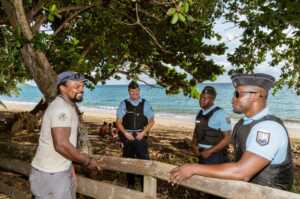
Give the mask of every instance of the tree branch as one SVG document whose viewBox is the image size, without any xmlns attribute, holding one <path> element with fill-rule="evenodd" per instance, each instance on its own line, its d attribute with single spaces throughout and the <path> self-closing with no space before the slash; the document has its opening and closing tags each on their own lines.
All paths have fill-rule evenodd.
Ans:
<svg viewBox="0 0 300 199">
<path fill-rule="evenodd" d="M 25 38 L 29 41 L 31 41 L 33 37 L 33 34 L 30 28 L 25 11 L 23 6 L 23 2 L 18 0 L 14 0 L 14 6 L 16 10 L 16 14 L 17 20 L 18 22 L 21 27 L 22 32 Z"/>
<path fill-rule="evenodd" d="M 82 56 L 85 57 L 90 51 L 94 46 L 94 43 L 90 43 L 88 47 L 83 51 Z"/>
<path fill-rule="evenodd" d="M 39 30 L 41 26 L 45 21 L 45 20 L 48 18 L 42 15 L 39 15 L 36 19 L 34 24 L 32 28 L 32 29 L 34 33 L 34 34 L 39 31 Z"/>
<path fill-rule="evenodd" d="M 95 4 L 93 4 L 86 6 L 70 6 L 59 9 L 57 13 L 60 14 L 64 13 L 65 12 L 69 12 L 78 10 L 82 10 L 79 13 L 88 9 L 92 8 L 96 6 L 96 2 Z M 42 24 L 46 21 L 48 16 L 42 15 L 41 15 L 37 18 L 36 22 L 33 27 L 34 32 L 38 32 Z M 75 15 L 73 18 L 76 17 Z"/>
<path fill-rule="evenodd" d="M 3 19 L 0 19 L 0 26 L 3 26 L 8 25 L 8 23 L 7 25 L 8 21 Z"/>
<path fill-rule="evenodd" d="M 172 2 L 168 1 L 163 1 L 155 0 L 151 0 L 148 2 L 154 5 L 167 6 L 168 6 L 172 5 L 173 1 Z"/>
<path fill-rule="evenodd" d="M 6 16 L 7 14 L 7 20 L 9 20 L 10 25 L 15 28 L 17 24 L 17 19 L 15 14 L 13 5 L 11 1 L 3 0 L 1 0 L 1 3 L 3 7 L 3 11 L 4 9 Z"/>
<path fill-rule="evenodd" d="M 159 22 L 161 21 L 161 18 L 158 17 L 146 11 L 147 10 L 140 9 L 139 11 L 145 15 L 147 16 L 155 19 Z"/>
<path fill-rule="evenodd" d="M 158 88 L 160 87 L 153 84 L 151 84 L 144 80 L 140 78 L 138 78 L 138 81 L 142 82 L 146 85 L 152 88 Z"/>
<path fill-rule="evenodd" d="M 138 25 L 149 35 L 157 46 L 164 52 L 170 54 L 172 54 L 172 52 L 167 50 L 161 45 L 160 44 L 155 36 L 151 30 L 143 25 L 140 20 L 138 13 L 138 5 L 136 2 L 136 11 L 137 23 L 136 21 L 137 25 Z"/>
<path fill-rule="evenodd" d="M 50 0 L 39 0 L 35 7 L 32 8 L 28 17 L 30 18 L 28 19 L 33 19 L 42 9 L 44 6 L 50 2 Z"/>
<path fill-rule="evenodd" d="M 68 12 L 77 10 L 81 10 L 91 8 L 96 6 L 96 3 L 89 5 L 85 6 L 87 5 L 83 6 L 85 5 L 75 6 L 70 6 L 62 8 L 58 10 L 58 14 L 65 13 L 63 12 Z"/>
<path fill-rule="evenodd" d="M 165 53 L 172 54 L 172 52 L 168 50 L 165 49 L 159 42 L 152 31 L 148 28 L 144 26 L 141 22 L 138 14 L 139 10 L 138 7 L 138 3 L 134 4 L 136 5 L 135 9 L 136 15 L 136 21 L 135 23 L 131 23 L 121 22 L 120 23 L 130 26 L 134 26 L 137 25 L 141 27 L 150 37 L 154 42 L 155 45 L 158 46 L 159 49 Z"/>
<path fill-rule="evenodd" d="M 144 84 L 153 88 L 158 88 L 160 87 L 152 84 L 151 84 L 144 80 L 140 78 L 138 78 L 138 81 L 145 83 Z M 127 76 L 131 75 L 130 74 L 130 72 L 121 70 L 119 70 L 116 72 Z M 145 75 L 149 75 L 147 74 L 143 72 Z M 142 65 L 144 65 L 143 63 Z"/>
<path fill-rule="evenodd" d="M 67 24 L 69 24 L 70 21 L 76 17 L 81 13 L 84 12 L 84 11 L 89 9 L 95 6 L 96 5 L 90 5 L 92 6 L 88 6 L 81 9 L 76 12 L 67 18 L 57 29 L 54 33 L 54 35 L 58 34 Z"/>
</svg>

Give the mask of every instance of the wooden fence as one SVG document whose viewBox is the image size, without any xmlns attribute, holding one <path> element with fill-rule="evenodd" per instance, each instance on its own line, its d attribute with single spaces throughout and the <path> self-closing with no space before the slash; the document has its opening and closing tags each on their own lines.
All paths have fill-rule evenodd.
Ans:
<svg viewBox="0 0 300 199">
<path fill-rule="evenodd" d="M 157 190 L 157 179 L 165 180 L 169 180 L 169 171 L 176 166 L 156 161 L 130 159 L 107 156 L 94 156 L 94 157 L 104 169 L 129 173 L 144 175 L 144 192 L 135 191 L 126 188 L 111 184 L 93 180 L 80 176 L 78 178 L 78 187 L 77 192 L 92 197 L 102 199 L 110 198 L 117 199 L 125 199 L 129 198 L 142 199 L 149 199 L 156 198 Z M 241 181 L 227 180 L 198 176 L 193 176 L 193 177 L 181 183 L 181 185 L 187 187 L 226 198 L 257 198 L 262 199 L 267 198 L 300 199 L 300 195 L 294 193 L 271 188 Z M 1 158 L 0 161 L 0 167 L 4 169 L 20 173 L 24 175 L 28 175 L 30 170 L 30 166 L 28 163 L 18 160 Z M 9 187 L 0 183 L 0 192 L 8 194 Z M 18 198 L 17 195 L 23 195 L 20 193 L 15 193 L 15 198 Z M 23 196 L 22 198 L 27 198 Z"/>
</svg>

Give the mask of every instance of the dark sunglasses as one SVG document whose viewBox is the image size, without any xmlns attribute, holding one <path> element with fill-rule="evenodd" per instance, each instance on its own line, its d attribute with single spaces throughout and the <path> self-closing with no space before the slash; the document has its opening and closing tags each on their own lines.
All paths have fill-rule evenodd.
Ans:
<svg viewBox="0 0 300 199">
<path fill-rule="evenodd" d="M 234 91 L 234 97 L 237 98 L 241 97 L 241 94 L 244 93 L 257 93 L 259 92 L 251 91 L 239 91 L 241 92 L 237 91 Z"/>
</svg>

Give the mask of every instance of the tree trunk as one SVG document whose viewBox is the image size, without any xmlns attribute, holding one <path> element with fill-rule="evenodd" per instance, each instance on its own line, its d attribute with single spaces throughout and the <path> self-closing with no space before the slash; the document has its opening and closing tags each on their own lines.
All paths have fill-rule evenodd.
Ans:
<svg viewBox="0 0 300 199">
<path fill-rule="evenodd" d="M 41 91 L 45 98 L 46 102 L 47 103 L 51 102 L 55 97 L 57 93 L 56 90 L 56 74 L 52 67 L 50 65 L 47 58 L 46 57 L 43 52 L 37 52 L 33 49 L 32 44 L 27 44 L 27 45 L 23 47 L 21 51 L 22 55 L 23 61 L 28 69 L 32 75 L 32 76 L 40 91 Z"/>
<path fill-rule="evenodd" d="M 48 105 L 48 104 L 43 97 L 39 102 L 30 112 L 30 113 L 35 115 L 41 111 L 44 112 L 46 109 Z"/>
<path fill-rule="evenodd" d="M 54 99 L 57 93 L 56 89 L 56 80 L 57 76 L 53 68 L 50 64 L 45 54 L 39 50 L 33 48 L 32 42 L 34 37 L 28 20 L 24 9 L 22 0 L 10 0 L 12 1 L 4 0 L 0 0 L 3 6 L 11 26 L 16 29 L 18 25 L 21 30 L 24 37 L 28 42 L 22 47 L 21 52 L 23 63 L 30 73 L 33 79 L 44 96 L 45 102 L 40 104 L 30 112 L 36 115 L 40 110 L 44 111 L 49 103 Z M 19 121 L 15 121 L 15 123 Z"/>
<path fill-rule="evenodd" d="M 27 19 L 23 5 L 23 1 L 19 0 L 15 0 L 9 1 L 5 0 L 1 0 L 1 2 L 5 7 L 5 12 L 9 19 L 11 26 L 15 28 L 19 26 L 22 32 L 24 37 L 29 43 L 25 44 L 21 50 L 22 58 L 24 63 L 26 67 L 30 72 L 34 81 L 35 81 L 38 87 L 44 96 L 46 101 L 49 102 L 53 100 L 56 95 L 56 74 L 53 68 L 50 64 L 47 57 L 44 53 L 39 50 L 33 48 L 32 42 L 34 37 L 28 19 Z"/>
</svg>

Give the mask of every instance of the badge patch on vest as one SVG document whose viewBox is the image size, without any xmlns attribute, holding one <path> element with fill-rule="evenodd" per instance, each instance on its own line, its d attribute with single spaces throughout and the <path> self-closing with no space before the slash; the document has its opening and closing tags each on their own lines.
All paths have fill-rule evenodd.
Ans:
<svg viewBox="0 0 300 199">
<path fill-rule="evenodd" d="M 263 146 L 268 144 L 270 140 L 270 133 L 261 131 L 257 131 L 256 141 L 259 145 Z"/>
</svg>

